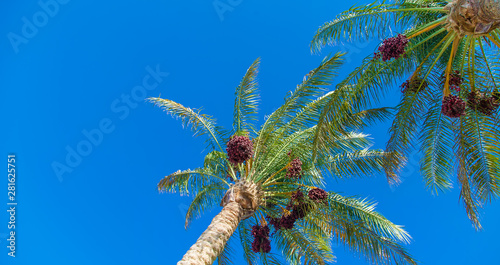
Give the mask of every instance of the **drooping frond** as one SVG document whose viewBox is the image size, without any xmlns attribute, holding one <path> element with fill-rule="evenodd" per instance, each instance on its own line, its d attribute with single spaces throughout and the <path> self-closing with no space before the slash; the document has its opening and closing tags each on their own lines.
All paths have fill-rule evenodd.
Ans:
<svg viewBox="0 0 500 265">
<path fill-rule="evenodd" d="M 497 199 L 500 195 L 500 128 L 494 119 L 481 115 L 475 114 L 477 115 L 470 115 L 475 123 L 473 130 L 478 155 L 475 157 L 476 159 L 473 164 L 473 172 L 469 172 L 478 190 L 478 194 L 482 201 L 489 202 L 493 199 Z"/>
<path fill-rule="evenodd" d="M 319 51 L 326 45 L 331 45 L 343 40 L 350 41 L 357 41 L 355 40 L 366 41 L 373 37 L 384 38 L 389 32 L 393 28 L 408 26 L 408 22 L 415 22 L 416 18 L 429 15 L 435 18 L 445 12 L 441 7 L 429 1 L 398 1 L 401 3 L 391 4 L 386 4 L 385 0 L 382 4 L 378 1 L 367 5 L 359 6 L 355 6 L 341 13 L 332 21 L 326 23 L 319 28 L 311 43 L 311 49 L 314 51 Z"/>
<path fill-rule="evenodd" d="M 345 197 L 331 191 L 328 200 L 328 206 L 329 216 L 333 217 L 337 214 L 343 218 L 350 217 L 356 220 L 361 220 L 376 233 L 384 237 L 392 238 L 395 240 L 405 243 L 410 243 L 411 238 L 407 232 L 400 226 L 394 224 L 379 213 L 375 211 L 375 204 L 359 198 L 351 197 Z"/>
<path fill-rule="evenodd" d="M 243 255 L 247 264 L 249 265 L 253 265 L 257 264 L 256 261 L 256 253 L 253 252 L 252 249 L 251 243 L 253 239 L 252 240 L 251 230 L 254 223 L 252 223 L 253 219 L 254 218 L 250 218 L 250 219 L 243 220 L 238 227 L 237 232 L 238 230 L 238 236 L 240 240 L 241 244 L 243 248 Z"/>
<path fill-rule="evenodd" d="M 234 264 L 234 256 L 233 241 L 235 241 L 235 237 L 237 237 L 238 236 L 234 235 L 230 237 L 228 242 L 226 244 L 222 253 L 218 256 L 217 260 L 217 264 L 220 265 L 229 265 Z"/>
<path fill-rule="evenodd" d="M 194 132 L 194 135 L 207 135 L 210 140 L 209 142 L 213 150 L 218 149 L 224 153 L 221 143 L 221 135 L 220 128 L 217 127 L 214 120 L 209 116 L 205 114 L 200 114 L 200 112 L 194 109 L 188 108 L 182 105 L 171 100 L 158 98 L 149 98 L 148 100 L 161 108 L 174 117 L 180 118 L 184 126 L 191 127 Z"/>
<path fill-rule="evenodd" d="M 454 158 L 453 151 L 453 136 L 452 125 L 450 119 L 443 115 L 441 111 L 441 100 L 436 100 L 431 106 L 425 117 L 423 124 L 423 130 L 421 134 L 421 150 L 423 154 L 421 161 L 421 170 L 427 187 L 433 190 L 436 194 L 441 191 L 451 188 L 452 184 L 450 177 L 454 170 L 453 165 Z"/>
<path fill-rule="evenodd" d="M 371 176 L 384 172 L 384 166 L 387 155 L 386 153 L 380 150 L 368 150 L 366 149 L 357 151 L 340 153 L 334 156 L 331 156 L 329 160 L 325 161 L 325 168 L 335 177 L 340 179 L 349 178 L 353 178 L 365 176 Z"/>
<path fill-rule="evenodd" d="M 247 71 L 240 84 L 236 89 L 235 96 L 235 104 L 233 122 L 233 130 L 236 132 L 253 132 L 255 128 L 252 123 L 257 121 L 257 113 L 259 97 L 257 93 L 257 83 L 256 79 L 260 62 L 260 58 L 258 58 L 252 64 Z"/>
<path fill-rule="evenodd" d="M 215 174 L 211 171 L 207 169 L 200 168 L 198 169 L 190 170 L 178 171 L 167 176 L 160 181 L 157 186 L 159 191 L 174 192 L 178 192 L 182 194 L 188 194 L 191 192 L 195 192 L 202 190 L 203 187 L 212 183 L 222 183 L 230 186 L 226 181 Z"/>
<path fill-rule="evenodd" d="M 260 256 L 260 260 L 262 265 L 282 265 L 282 263 L 274 254 L 270 253 L 261 253 Z"/>
<path fill-rule="evenodd" d="M 467 175 L 470 176 L 472 188 L 476 191 L 476 196 L 483 202 L 489 202 L 492 198 L 497 198 L 500 194 L 500 144 L 499 140 L 500 130 L 492 118 L 486 117 L 474 111 L 469 111 L 468 115 L 460 120 L 462 131 L 462 135 L 468 143 L 465 146 L 467 151 L 465 159 L 468 165 L 468 170 Z"/>
<path fill-rule="evenodd" d="M 272 240 L 285 257 L 289 264 L 330 264 L 335 258 L 332 251 L 330 238 L 346 246 L 355 253 L 362 255 L 370 262 L 374 264 L 416 264 L 415 260 L 409 255 L 403 244 L 408 243 L 412 239 L 402 227 L 391 222 L 375 210 L 375 204 L 353 197 L 344 197 L 334 192 L 330 192 L 326 203 L 309 204 L 306 217 L 296 221 L 294 228 L 290 229 L 281 228 L 273 233 Z M 281 215 L 273 210 L 266 211 L 268 216 L 275 217 Z M 289 201 L 285 199 L 276 205 L 281 205 L 277 209 L 283 209 Z M 287 189 L 279 189 L 283 194 L 290 193 Z M 285 182 L 279 187 L 286 187 Z M 279 197 L 279 193 L 271 196 Z"/>
<path fill-rule="evenodd" d="M 390 129 L 390 138 L 387 144 L 386 151 L 389 152 L 385 165 L 387 178 L 392 183 L 399 183 L 398 171 L 404 164 L 407 156 L 411 150 L 412 142 L 418 134 L 418 126 L 422 123 L 422 118 L 431 102 L 432 102 L 432 95 L 427 89 L 418 94 L 412 93 L 405 94 L 401 102 L 398 106 L 398 111 Z"/>
<path fill-rule="evenodd" d="M 278 248 L 282 252 L 284 257 L 288 257 L 293 263 L 290 264 L 298 264 L 297 260 L 300 260 L 302 264 L 313 265 L 311 264 L 325 265 L 334 260 L 334 257 L 330 251 L 330 246 L 323 241 L 318 242 L 309 237 L 310 235 L 301 227 L 288 230 L 278 230 L 273 238 L 275 241 Z"/>
<path fill-rule="evenodd" d="M 220 181 L 206 185 L 204 185 L 201 190 L 197 192 L 187 211 L 185 219 L 185 227 L 187 228 L 193 219 L 199 217 L 206 211 L 220 204 L 220 202 L 227 190 L 227 186 L 223 185 Z"/>
<path fill-rule="evenodd" d="M 374 204 L 351 197 L 344 197 L 338 194 L 331 193 L 328 198 L 328 204 L 315 213 L 318 219 L 329 223 L 335 238 L 338 242 L 346 245 L 355 252 L 363 254 L 369 261 L 378 264 L 384 264 L 388 263 L 397 264 L 416 264 L 416 262 L 401 245 L 401 243 L 408 243 L 411 238 L 405 230 L 400 226 L 394 224 L 375 211 Z"/>
<path fill-rule="evenodd" d="M 481 229 L 482 227 L 479 220 L 478 210 L 482 207 L 482 205 L 473 188 L 470 180 L 467 176 L 469 169 L 469 165 L 467 161 L 468 157 L 468 153 L 471 146 L 468 140 L 469 140 L 463 129 L 459 129 L 456 137 L 455 148 L 457 156 L 458 172 L 458 180 L 461 186 L 460 196 L 464 204 L 465 209 L 469 218 L 473 224 L 476 229 Z M 463 125 L 460 121 L 459 127 L 463 127 Z"/>
</svg>

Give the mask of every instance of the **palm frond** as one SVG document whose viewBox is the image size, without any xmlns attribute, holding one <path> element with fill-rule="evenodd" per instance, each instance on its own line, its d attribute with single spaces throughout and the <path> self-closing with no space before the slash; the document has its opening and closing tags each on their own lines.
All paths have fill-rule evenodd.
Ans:
<svg viewBox="0 0 500 265">
<path fill-rule="evenodd" d="M 363 199 L 359 199 L 355 197 L 345 197 L 331 191 L 328 200 L 328 216 L 334 217 L 336 215 L 343 217 L 341 218 L 349 217 L 361 221 L 378 234 L 385 237 L 392 238 L 400 242 L 409 243 L 411 238 L 407 232 L 400 226 L 394 224 L 384 217 L 379 213 L 375 211 L 375 204 L 367 201 Z"/>
<path fill-rule="evenodd" d="M 252 265 L 256 264 L 256 253 L 253 252 L 251 244 L 252 240 L 251 230 L 253 225 L 252 220 L 254 218 L 248 218 L 250 219 L 242 220 L 237 229 L 241 244 L 243 248 L 243 253 L 245 260 L 248 265 Z"/>
<path fill-rule="evenodd" d="M 452 125 L 450 119 L 443 115 L 441 111 L 441 101 L 435 100 L 426 115 L 423 124 L 423 130 L 421 134 L 421 150 L 423 154 L 421 161 L 421 170 L 426 186 L 432 189 L 436 194 L 441 191 L 451 188 L 452 184 L 450 176 L 454 169 L 453 166 L 454 154 L 452 153 L 453 147 L 453 134 Z"/>
<path fill-rule="evenodd" d="M 201 168 L 191 170 L 190 169 L 182 171 L 180 170 L 167 176 L 160 181 L 157 186 L 159 191 L 174 192 L 178 192 L 182 194 L 189 194 L 190 191 L 195 192 L 199 191 L 206 185 L 213 183 L 221 183 L 229 185 L 225 180 L 220 177 L 216 175 L 211 171 L 207 169 Z"/>
<path fill-rule="evenodd" d="M 345 124 L 346 130 L 354 130 L 368 127 L 377 123 L 384 121 L 393 116 L 394 108 L 388 107 L 382 107 L 378 108 L 373 108 L 359 111 L 352 114 L 352 117 L 349 117 L 349 123 Z"/>
<path fill-rule="evenodd" d="M 330 157 L 326 162 L 325 168 L 335 177 L 340 179 L 347 178 L 353 178 L 365 176 L 372 176 L 384 172 L 384 166 L 387 155 L 386 153 L 380 150 L 371 150 L 365 149 L 357 151 L 341 153 Z"/>
<path fill-rule="evenodd" d="M 259 99 L 259 95 L 257 93 L 257 83 L 256 79 L 260 62 L 260 58 L 258 58 L 252 64 L 247 71 L 240 84 L 236 89 L 235 95 L 236 95 L 234 111 L 233 126 L 233 130 L 236 132 L 253 132 L 255 129 L 251 122 L 257 122 L 257 111 Z"/>
<path fill-rule="evenodd" d="M 187 211 L 185 219 L 185 227 L 187 228 L 193 219 L 200 217 L 202 213 L 218 205 L 222 199 L 227 190 L 226 186 L 219 182 L 215 182 L 204 186 L 196 195 L 190 205 Z"/>
<path fill-rule="evenodd" d="M 275 234 L 274 238 L 277 246 L 282 252 L 284 257 L 289 257 L 292 264 L 297 263 L 297 260 L 301 260 L 303 263 L 308 265 L 313 264 L 327 264 L 335 259 L 332 254 L 328 252 L 329 246 L 324 244 L 324 242 L 315 242 L 308 237 L 308 233 L 298 224 L 296 228 L 288 230 L 278 230 Z"/>
<path fill-rule="evenodd" d="M 298 147 L 302 144 L 307 144 L 307 141 L 315 131 L 315 127 L 312 127 L 305 130 L 299 131 L 293 134 L 286 138 L 279 141 L 272 150 L 268 150 L 268 154 L 266 154 L 267 160 L 263 160 L 262 166 L 257 166 L 254 174 L 256 178 L 255 181 L 258 182 L 266 177 L 274 169 L 279 165 L 282 165 L 284 161 L 289 159 L 288 154 L 287 156 L 288 151 Z M 303 160 L 306 161 L 306 159 Z"/>
<path fill-rule="evenodd" d="M 340 242 L 348 246 L 351 250 L 361 253 L 371 262 L 378 264 L 384 264 L 392 261 L 396 264 L 416 264 L 416 262 L 399 243 L 408 243 L 411 238 L 405 230 L 400 226 L 394 224 L 375 211 L 374 205 L 364 200 L 360 200 L 352 197 L 344 197 L 334 193 L 331 193 L 328 198 L 327 211 L 317 211 L 319 220 L 325 220 L 331 223 L 332 230 L 336 239 Z"/>
<path fill-rule="evenodd" d="M 260 131 L 260 139 L 256 148 L 257 153 L 262 147 L 262 145 L 268 144 L 268 141 L 273 132 L 287 123 L 306 105 L 320 96 L 325 92 L 327 86 L 331 85 L 336 74 L 343 62 L 342 53 L 336 53 L 335 55 L 326 57 L 323 60 L 320 65 L 305 76 L 303 82 L 292 92 L 290 96 L 286 98 L 284 104 L 271 114 L 267 118 Z"/>
<path fill-rule="evenodd" d="M 260 256 L 260 258 L 262 265 L 282 265 L 282 263 L 274 254 L 270 253 L 261 253 Z"/>
<path fill-rule="evenodd" d="M 477 192 L 477 196 L 484 202 L 490 201 L 493 198 L 497 198 L 500 194 L 500 145 L 498 138 L 500 134 L 500 130 L 495 125 L 493 119 L 480 114 L 475 111 L 469 111 L 468 115 L 460 121 L 463 123 L 464 135 L 469 143 L 467 155 L 469 167 L 468 175 L 471 176 L 472 184 Z"/>
<path fill-rule="evenodd" d="M 366 123 L 360 122 L 361 115 L 355 116 L 351 113 L 360 113 L 374 103 L 378 102 L 380 98 L 387 92 L 389 87 L 388 83 L 394 82 L 394 77 L 403 75 L 410 72 L 414 65 L 413 63 L 401 60 L 395 60 L 387 62 L 382 62 L 369 57 L 364 60 L 362 66 L 358 67 L 341 82 L 337 86 L 337 92 L 335 96 L 330 98 L 322 110 L 317 123 L 318 127 L 314 141 L 313 150 L 321 150 L 329 146 L 330 139 L 335 139 L 342 130 L 347 126 L 355 126 L 360 127 L 371 122 L 388 117 L 390 114 L 387 109 L 381 109 L 378 111 L 366 111 Z M 314 157 L 317 157 L 315 152 Z M 337 115 L 340 113 L 344 115 Z"/>
<path fill-rule="evenodd" d="M 417 97 L 416 94 L 405 94 L 401 102 L 398 106 L 398 111 L 390 129 L 390 138 L 387 144 L 386 151 L 389 152 L 388 158 L 385 165 L 387 178 L 392 183 L 398 183 L 399 181 L 398 171 L 404 164 L 411 148 L 412 142 L 417 135 L 418 126 L 422 123 L 422 118 L 426 111 L 432 101 L 432 95 L 427 89 L 419 93 Z"/>
<path fill-rule="evenodd" d="M 458 129 L 456 132 L 455 151 L 457 155 L 458 173 L 458 179 L 461 185 L 460 196 L 463 202 L 468 216 L 471 221 L 476 229 L 481 229 L 482 227 L 479 220 L 478 210 L 482 207 L 482 205 L 473 188 L 467 175 L 469 171 L 468 154 L 471 147 L 469 140 L 463 128 L 464 124 L 460 121 L 458 121 Z"/>
<path fill-rule="evenodd" d="M 222 133 L 220 128 L 216 126 L 215 122 L 216 121 L 209 116 L 205 114 L 200 114 L 200 111 L 193 109 L 185 107 L 182 105 L 171 100 L 158 98 L 149 98 L 148 100 L 161 108 L 165 111 L 173 116 L 173 117 L 180 118 L 184 126 L 191 127 L 194 132 L 194 136 L 201 135 L 208 135 L 210 140 L 209 142 L 213 150 L 218 149 L 224 153 L 221 143 L 221 137 Z"/>
<path fill-rule="evenodd" d="M 314 37 L 311 43 L 311 50 L 315 52 L 320 51 L 323 46 L 335 44 L 342 40 L 350 41 L 363 40 L 367 40 L 374 37 L 384 37 L 391 28 L 402 27 L 408 26 L 410 21 L 414 22 L 416 18 L 432 14 L 435 16 L 445 12 L 442 8 L 436 5 L 433 7 L 428 7 L 417 2 L 412 3 L 408 1 L 392 4 L 387 4 L 384 0 L 382 3 L 376 2 L 367 5 L 355 6 L 341 13 L 332 21 L 326 23 L 319 28 Z M 426 5 L 433 4 L 426 1 Z"/>
<path fill-rule="evenodd" d="M 338 123 L 330 123 L 323 121 L 325 115 L 324 110 L 331 102 L 334 98 L 338 97 L 337 93 L 345 93 L 339 90 L 333 90 L 306 105 L 298 114 L 285 125 L 280 128 L 275 134 L 278 139 L 289 134 L 318 124 L 323 127 L 329 126 L 328 134 L 320 134 L 317 130 L 315 137 L 315 143 L 311 149 L 315 152 L 319 150 L 326 150 L 325 146 L 334 146 L 336 141 L 340 138 L 348 137 L 350 131 L 360 129 L 374 123 L 382 121 L 392 115 L 392 108 L 380 108 L 357 111 L 354 107 L 348 109 L 342 114 L 336 112 L 336 116 L 342 116 L 342 119 L 337 119 Z M 329 141 L 317 138 L 322 136 L 329 138 Z M 322 145 L 323 148 L 319 148 L 319 142 L 328 142 Z"/>
<path fill-rule="evenodd" d="M 222 253 L 218 256 L 217 260 L 217 264 L 220 265 L 230 265 L 235 263 L 233 263 L 234 257 L 234 250 L 232 247 L 233 242 L 236 235 L 232 235 L 234 236 L 231 236 L 226 244 Z"/>
<path fill-rule="evenodd" d="M 229 175 L 229 176 L 233 177 L 232 173 L 233 173 L 230 169 L 229 164 L 230 164 L 227 157 L 226 153 L 225 153 L 218 151 L 212 151 L 205 156 L 204 161 L 204 167 L 210 169 L 210 171 L 214 173 L 215 175 L 225 177 Z"/>
</svg>

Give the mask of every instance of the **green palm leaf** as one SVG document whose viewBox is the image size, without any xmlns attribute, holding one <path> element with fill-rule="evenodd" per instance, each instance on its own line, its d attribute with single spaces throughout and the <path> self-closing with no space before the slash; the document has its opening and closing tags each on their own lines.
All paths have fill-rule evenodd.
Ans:
<svg viewBox="0 0 500 265">
<path fill-rule="evenodd" d="M 374 37 L 382 38 L 386 36 L 388 29 L 392 27 L 395 21 L 399 22 L 395 26 L 401 27 L 407 25 L 407 21 L 430 14 L 438 15 L 444 12 L 441 8 L 432 8 L 422 7 L 422 4 L 436 6 L 440 4 L 431 3 L 434 1 L 397 1 L 400 3 L 388 4 L 384 0 L 382 3 L 378 2 L 374 2 L 370 4 L 361 6 L 355 6 L 341 13 L 332 21 L 326 23 L 319 28 L 311 43 L 311 49 L 314 51 L 319 51 L 326 45 L 336 44 L 340 40 L 352 41 L 361 40 L 367 40 Z"/>
<path fill-rule="evenodd" d="M 224 183 L 229 186 L 226 181 L 209 170 L 205 169 L 196 169 L 192 170 L 188 169 L 189 170 L 180 171 L 180 170 L 167 176 L 158 183 L 158 187 L 159 191 L 174 192 L 178 192 L 182 194 L 188 194 L 190 190 L 195 192 L 200 190 L 206 185 L 213 183 Z"/>
<path fill-rule="evenodd" d="M 260 62 L 260 58 L 258 58 L 252 64 L 247 71 L 240 84 L 236 89 L 234 115 L 233 122 L 233 130 L 236 132 L 253 132 L 255 129 L 251 122 L 257 122 L 257 115 L 259 96 L 257 93 L 257 83 L 256 78 L 258 73 L 258 69 Z"/>
<path fill-rule="evenodd" d="M 185 227 L 187 228 L 193 219 L 200 217 L 202 213 L 210 209 L 219 204 L 227 190 L 227 186 L 224 185 L 219 182 L 214 183 L 203 186 L 201 190 L 197 193 L 190 205 L 187 211 L 185 221 Z"/>
<path fill-rule="evenodd" d="M 256 255 L 252 250 L 251 244 L 252 238 L 250 231 L 251 233 L 251 227 L 253 224 L 251 223 L 251 219 L 249 219 L 242 221 L 242 222 L 238 227 L 238 235 L 240 239 L 240 241 L 244 251 L 243 255 L 248 265 L 252 265 L 256 264 Z"/>
<path fill-rule="evenodd" d="M 305 106 L 311 101 L 322 95 L 326 91 L 326 87 L 331 85 L 339 67 L 343 64 L 342 53 L 338 53 L 330 57 L 325 57 L 319 66 L 304 77 L 303 82 L 292 92 L 290 96 L 285 99 L 285 103 L 270 115 L 269 116 L 263 125 L 260 131 L 260 140 L 256 148 L 257 152 L 263 144 L 267 144 L 268 139 L 273 131 L 285 124 Z"/>
<path fill-rule="evenodd" d="M 453 163 L 454 157 L 452 152 L 453 148 L 453 134 L 452 125 L 450 119 L 445 116 L 441 113 L 441 101 L 437 101 L 433 103 L 428 112 L 423 123 L 423 131 L 421 135 L 421 150 L 423 154 L 421 161 L 421 169 L 427 187 L 431 188 L 436 194 L 440 191 L 444 191 L 452 186 L 452 182 L 450 179 L 450 175 L 453 171 Z"/>
<path fill-rule="evenodd" d="M 379 150 L 359 150 L 359 151 L 340 153 L 330 158 L 325 164 L 325 168 L 335 177 L 341 179 L 346 178 L 368 176 L 372 176 L 384 172 L 384 166 L 386 163 L 387 157 L 387 153 Z"/>
<path fill-rule="evenodd" d="M 161 108 L 168 113 L 177 118 L 180 118 L 184 126 L 188 127 L 190 126 L 194 132 L 194 135 L 208 135 L 212 149 L 218 149 L 223 152 L 224 152 L 221 146 L 221 133 L 216 125 L 214 120 L 209 116 L 205 114 L 200 114 L 197 110 L 185 107 L 182 105 L 171 100 L 158 98 L 149 98 L 148 100 Z"/>
</svg>

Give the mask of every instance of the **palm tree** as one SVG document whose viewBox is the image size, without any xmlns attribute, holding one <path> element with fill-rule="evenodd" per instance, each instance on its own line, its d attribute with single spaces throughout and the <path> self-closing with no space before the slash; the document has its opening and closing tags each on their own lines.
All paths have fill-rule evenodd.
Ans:
<svg viewBox="0 0 500 265">
<path fill-rule="evenodd" d="M 284 104 L 271 114 L 257 132 L 254 125 L 257 120 L 258 95 L 256 77 L 258 70 L 259 58 L 251 65 L 236 90 L 233 128 L 229 132 L 216 125 L 215 120 L 211 117 L 167 99 L 153 98 L 148 99 L 193 129 L 196 135 L 207 135 L 210 150 L 205 157 L 203 167 L 176 172 L 159 181 L 158 190 L 163 191 L 193 194 L 194 198 L 186 213 L 186 228 L 195 217 L 220 203 L 223 208 L 178 264 L 212 264 L 218 257 L 218 264 L 231 264 L 231 238 L 239 238 L 248 264 L 256 264 L 260 258 L 261 264 L 281 264 L 276 253 L 271 251 L 271 244 L 279 250 L 289 264 L 328 264 L 334 260 L 331 244 L 332 238 L 375 263 L 416 264 L 401 244 L 409 241 L 410 237 L 400 226 L 394 224 L 375 211 L 373 203 L 354 197 L 345 197 L 333 192 L 326 193 L 322 188 L 325 184 L 324 177 L 343 178 L 372 175 L 383 171 L 383 164 L 388 154 L 382 151 L 369 149 L 370 143 L 367 135 L 357 132 L 358 128 L 388 115 L 388 110 L 384 108 L 360 111 L 354 108 L 338 114 L 339 119 L 318 123 L 330 99 L 345 92 L 326 92 L 342 62 L 342 53 L 325 58 L 319 66 L 304 77 L 303 81 L 285 100 Z"/>
<path fill-rule="evenodd" d="M 500 0 L 455 0 L 451 1 L 421 0 L 398 0 L 387 3 L 356 6 L 340 14 L 332 21 L 321 26 L 312 40 L 311 49 L 316 52 L 327 44 L 334 44 L 344 41 L 366 40 L 374 37 L 381 38 L 387 37 L 389 29 L 393 28 L 403 33 L 384 40 L 375 54 L 367 57 L 338 87 L 352 90 L 349 102 L 358 107 L 367 107 L 375 103 L 401 80 L 408 79 L 401 87 L 403 93 L 394 118 L 386 151 L 394 155 L 387 160 L 386 171 L 389 181 L 395 183 L 399 181 L 396 174 L 415 145 L 419 144 L 422 154 L 421 169 L 426 185 L 436 193 L 449 189 L 452 185 L 451 175 L 457 174 L 461 189 L 460 194 L 469 218 L 477 229 L 481 228 L 478 215 L 479 207 L 500 196 L 500 156 L 498 107 L 500 103 L 498 88 L 500 81 Z M 335 114 L 330 111 L 325 119 Z"/>
</svg>

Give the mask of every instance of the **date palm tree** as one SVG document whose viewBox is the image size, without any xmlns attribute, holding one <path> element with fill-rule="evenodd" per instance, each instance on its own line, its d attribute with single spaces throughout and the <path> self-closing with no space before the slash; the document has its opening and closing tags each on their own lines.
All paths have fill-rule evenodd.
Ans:
<svg viewBox="0 0 500 265">
<path fill-rule="evenodd" d="M 288 264 L 328 264 L 335 259 L 331 245 L 333 239 L 365 257 L 373 263 L 416 264 L 402 244 L 408 242 L 410 237 L 401 226 L 395 225 L 376 211 L 373 203 L 354 197 L 346 197 L 334 192 L 324 192 L 325 177 L 344 178 L 372 175 L 383 172 L 383 164 L 388 154 L 380 150 L 371 150 L 368 136 L 357 131 L 361 127 L 388 116 L 388 110 L 384 108 L 364 110 L 354 108 L 338 113 L 334 120 L 322 120 L 323 124 L 317 124 L 326 109 L 326 104 L 333 97 L 340 97 L 344 90 L 326 92 L 342 62 L 342 53 L 324 59 L 318 67 L 305 76 L 302 83 L 286 97 L 283 105 L 269 115 L 259 130 L 255 129 L 259 99 L 256 79 L 259 63 L 259 58 L 250 66 L 236 90 L 233 127 L 231 131 L 225 131 L 217 125 L 212 117 L 167 99 L 153 98 L 149 100 L 193 129 L 196 135 L 207 136 L 209 150 L 202 167 L 172 173 L 159 182 L 158 190 L 191 194 L 195 196 L 186 213 L 186 225 L 206 211 L 220 204 L 223 208 L 178 264 L 211 264 L 217 259 L 219 264 L 231 264 L 232 244 L 239 238 L 244 251 L 244 259 L 249 264 L 282 264 L 277 253 L 281 253 Z"/>
<path fill-rule="evenodd" d="M 321 26 L 312 40 L 311 49 L 316 52 L 326 45 L 349 41 L 367 40 L 374 37 L 383 39 L 392 34 L 388 29 L 392 29 L 403 33 L 383 41 L 376 53 L 365 58 L 362 62 L 338 87 L 352 90 L 349 102 L 358 107 L 367 107 L 377 102 L 392 89 L 397 82 L 408 79 L 402 86 L 403 93 L 394 118 L 386 151 L 394 155 L 387 160 L 386 171 L 389 180 L 395 183 L 399 181 L 396 174 L 415 145 L 420 145 L 421 155 L 421 172 L 426 184 L 433 192 L 438 193 L 452 187 L 451 176 L 456 174 L 461 188 L 460 195 L 469 218 L 477 229 L 481 228 L 477 210 L 500 195 L 500 152 L 498 107 L 500 103 L 498 88 L 500 80 L 500 0 L 459 0 L 447 1 L 425 0 L 397 0 L 353 7 L 341 13 L 332 21 Z M 326 119 L 336 113 L 329 112 Z"/>
</svg>

